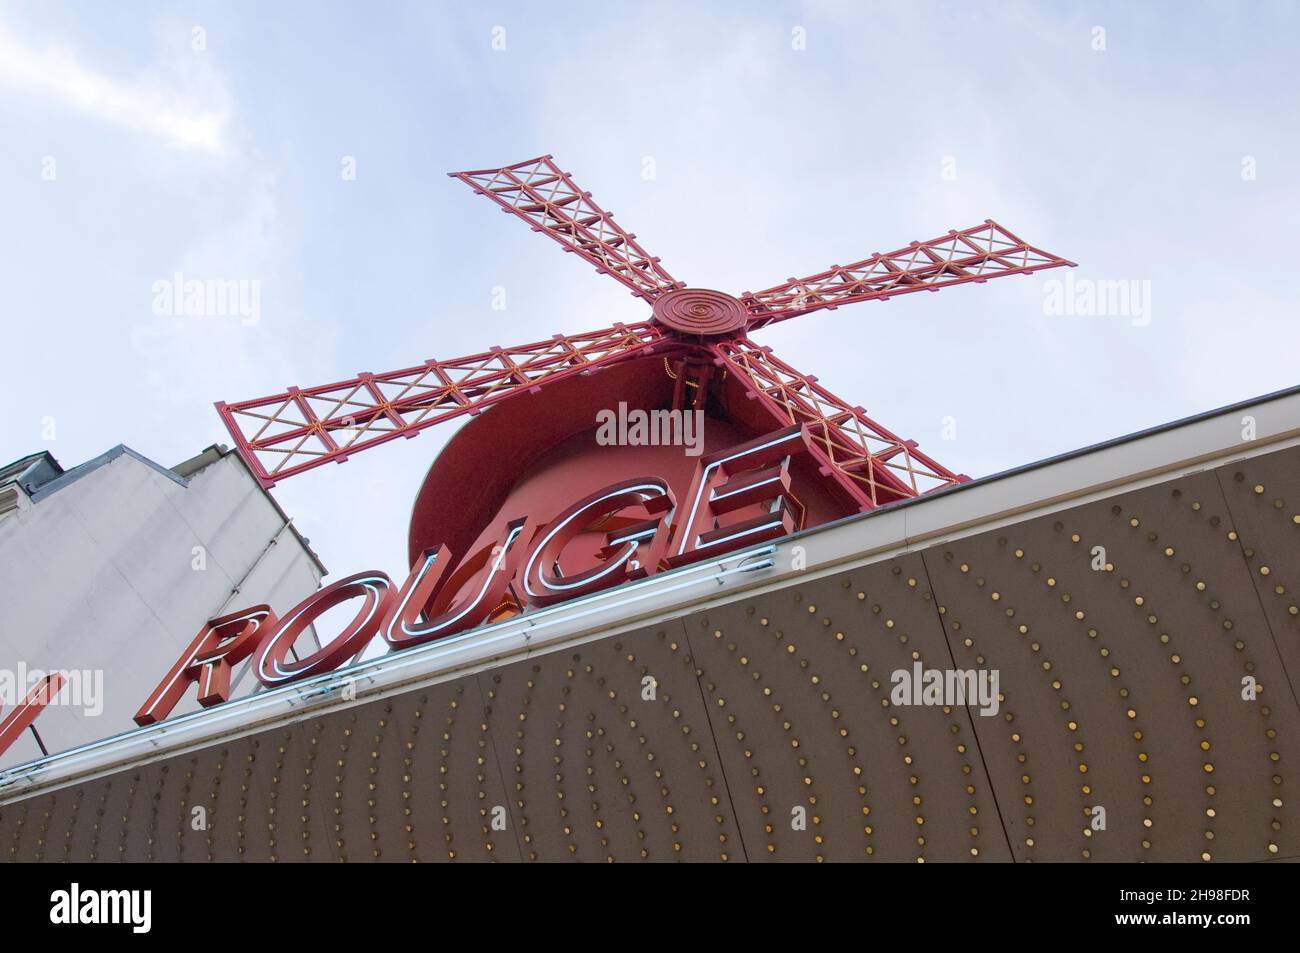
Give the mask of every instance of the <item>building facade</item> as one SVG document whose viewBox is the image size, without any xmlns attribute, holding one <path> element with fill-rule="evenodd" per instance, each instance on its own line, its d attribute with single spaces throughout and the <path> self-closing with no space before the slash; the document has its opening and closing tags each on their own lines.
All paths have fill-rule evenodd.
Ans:
<svg viewBox="0 0 1300 953">
<path fill-rule="evenodd" d="M 0 774 L 0 848 L 17 860 L 360 861 L 1258 861 L 1300 858 L 1300 704 L 1300 389 L 1222 410 L 711 559 L 176 718 Z M 947 674 L 970 674 L 970 692 L 951 698 Z"/>
<path fill-rule="evenodd" d="M 0 756 L 0 767 L 15 765 L 130 730 L 140 702 L 207 619 L 238 603 L 265 601 L 284 611 L 315 590 L 326 570 L 270 495 L 260 488 L 237 455 L 215 446 L 173 468 L 166 468 L 121 445 L 66 472 L 49 453 L 36 453 L 0 469 L 0 666 L 7 670 L 18 699 L 5 698 L 6 710 L 23 698 L 26 672 L 61 670 L 74 677 L 75 702 L 47 706 L 33 727 Z M 242 690 L 252 690 L 253 681 L 240 672 L 235 677 Z M 199 707 L 191 697 L 184 702 L 187 709 Z"/>
</svg>

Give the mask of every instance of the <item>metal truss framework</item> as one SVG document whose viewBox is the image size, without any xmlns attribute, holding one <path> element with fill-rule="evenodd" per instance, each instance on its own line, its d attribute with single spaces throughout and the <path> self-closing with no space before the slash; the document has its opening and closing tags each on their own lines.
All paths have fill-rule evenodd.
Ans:
<svg viewBox="0 0 1300 953">
<path fill-rule="evenodd" d="M 715 343 L 710 347 L 718 364 L 748 383 L 749 392 L 777 420 L 784 424 L 808 424 L 812 442 L 811 451 L 828 474 L 838 479 L 865 510 L 960 483 L 968 478 L 950 471 L 920 451 L 914 441 L 902 439 L 867 416 L 863 408 L 847 404 L 820 385 L 816 377 L 804 375 L 774 356 L 770 348 L 757 346 L 746 338 Z"/>
<path fill-rule="evenodd" d="M 1072 263 L 1027 244 L 990 219 L 985 223 L 924 242 L 916 242 L 895 252 L 874 255 L 848 266 L 835 265 L 821 273 L 788 281 L 760 292 L 745 292 L 740 299 L 750 315 L 748 331 L 816 310 L 875 299 L 886 300 L 891 296 L 924 290 L 935 291 L 944 287 L 1014 274 L 1027 274 L 1038 270 Z"/>
<path fill-rule="evenodd" d="M 419 365 L 382 374 L 363 373 L 351 379 L 306 389 L 292 387 L 282 393 L 236 404 L 216 404 L 242 455 L 264 487 L 327 462 L 343 462 L 352 453 L 401 437 L 413 437 L 426 428 L 466 414 L 477 414 L 490 405 L 549 382 L 633 357 L 664 339 L 666 332 L 647 322 L 569 336 L 555 335 L 551 340 L 509 348 L 493 348 L 483 353 L 446 361 L 429 360 Z"/>
<path fill-rule="evenodd" d="M 1074 264 L 1028 244 L 992 220 L 923 242 L 736 297 L 683 285 L 547 156 L 499 168 L 450 174 L 616 280 L 655 308 L 651 321 L 605 329 L 444 361 L 430 360 L 416 366 L 382 374 L 362 374 L 345 381 L 217 406 L 240 452 L 265 488 L 283 479 L 399 437 L 411 437 L 429 427 L 585 371 L 656 353 L 687 350 L 703 354 L 741 380 L 779 426 L 808 423 L 818 463 L 866 509 L 939 489 L 965 480 L 818 384 L 748 339 L 748 332 L 812 311 Z"/>
<path fill-rule="evenodd" d="M 514 214 L 561 244 L 565 251 L 573 252 L 625 285 L 636 295 L 650 302 L 661 293 L 683 286 L 642 249 L 633 236 L 614 223 L 612 216 L 593 201 L 590 193 L 579 190 L 568 173 L 562 171 L 548 155 L 502 168 L 449 174 L 498 204 L 503 210 Z"/>
</svg>

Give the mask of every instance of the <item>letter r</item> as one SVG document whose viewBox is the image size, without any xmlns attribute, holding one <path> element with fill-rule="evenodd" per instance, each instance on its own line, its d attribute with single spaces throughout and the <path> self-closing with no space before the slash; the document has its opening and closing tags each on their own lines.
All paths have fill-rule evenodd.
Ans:
<svg viewBox="0 0 1300 953">
<path fill-rule="evenodd" d="M 231 669 L 254 652 L 264 637 L 277 627 L 279 621 L 268 605 L 264 604 L 208 621 L 133 718 L 138 725 L 147 726 L 167 718 L 193 681 L 199 683 L 199 704 L 206 708 L 229 700 Z"/>
</svg>

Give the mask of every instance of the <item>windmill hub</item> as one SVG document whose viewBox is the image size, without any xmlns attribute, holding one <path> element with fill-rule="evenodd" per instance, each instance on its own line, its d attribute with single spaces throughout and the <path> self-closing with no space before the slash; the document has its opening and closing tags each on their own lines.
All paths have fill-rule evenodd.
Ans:
<svg viewBox="0 0 1300 953">
<path fill-rule="evenodd" d="M 729 335 L 741 330 L 746 326 L 748 315 L 746 308 L 737 298 L 722 292 L 697 288 L 682 288 L 660 295 L 654 302 L 653 317 L 658 324 L 683 334 L 709 337 Z"/>
</svg>

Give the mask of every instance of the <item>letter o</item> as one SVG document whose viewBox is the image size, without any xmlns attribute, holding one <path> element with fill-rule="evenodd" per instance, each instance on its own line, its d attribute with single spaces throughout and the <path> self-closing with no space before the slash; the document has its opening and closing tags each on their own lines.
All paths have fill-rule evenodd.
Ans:
<svg viewBox="0 0 1300 953">
<path fill-rule="evenodd" d="M 392 581 L 382 572 L 373 571 L 360 573 L 341 579 L 309 596 L 292 609 L 258 651 L 256 671 L 258 679 L 269 688 L 287 684 L 333 670 L 363 649 L 378 633 L 392 595 Z M 355 617 L 340 633 L 314 653 L 296 662 L 284 663 L 289 651 L 299 636 L 323 613 L 344 602 L 359 597 L 364 600 Z"/>
</svg>

